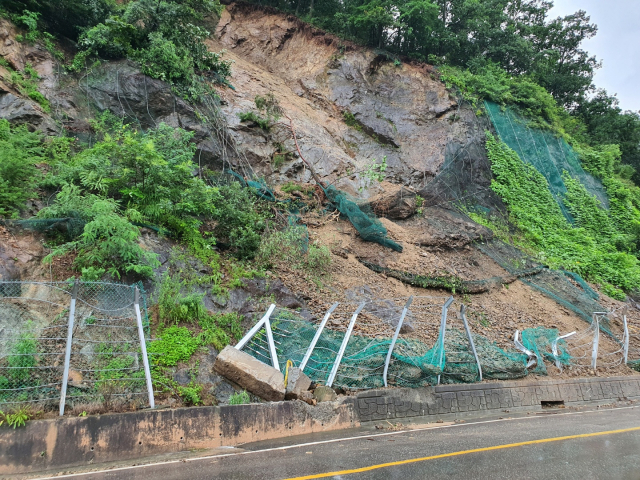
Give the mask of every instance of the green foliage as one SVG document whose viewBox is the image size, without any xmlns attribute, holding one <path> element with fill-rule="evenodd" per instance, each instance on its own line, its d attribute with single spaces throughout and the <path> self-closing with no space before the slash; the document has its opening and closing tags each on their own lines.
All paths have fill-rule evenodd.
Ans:
<svg viewBox="0 0 640 480">
<path fill-rule="evenodd" d="M 10 368 L 9 373 L 10 378 L 17 382 L 24 383 L 30 380 L 32 372 L 32 368 L 36 366 L 37 362 L 36 358 L 37 354 L 37 342 L 33 333 L 21 333 L 15 344 L 11 347 L 7 362 Z"/>
<path fill-rule="evenodd" d="M 23 36 L 21 35 L 16 36 L 16 40 L 32 43 L 40 41 L 44 46 L 53 56 L 59 60 L 64 60 L 64 54 L 55 47 L 53 35 L 47 32 L 40 31 L 38 27 L 38 22 L 40 17 L 40 13 L 24 10 L 21 15 L 15 15 L 13 18 L 17 25 L 25 27 L 27 30 L 27 34 Z"/>
<path fill-rule="evenodd" d="M 202 330 L 198 337 L 198 339 L 203 346 L 212 345 L 219 351 L 225 348 L 230 343 L 232 338 L 237 341 L 242 338 L 241 317 L 235 312 L 224 314 L 209 314 L 199 319 L 198 323 Z"/>
<path fill-rule="evenodd" d="M 372 159 L 367 165 L 364 170 L 363 173 L 364 178 L 369 182 L 382 182 L 385 177 L 385 172 L 387 168 L 387 158 L 388 157 L 384 156 L 380 164 L 376 163 L 376 159 Z"/>
<path fill-rule="evenodd" d="M 169 367 L 174 366 L 181 362 L 188 362 L 191 357 L 200 347 L 200 343 L 190 330 L 184 327 L 174 325 L 166 328 L 161 332 L 159 338 L 149 343 L 148 347 L 148 351 L 155 365 L 163 367 Z"/>
<path fill-rule="evenodd" d="M 8 426 L 14 429 L 25 426 L 26 422 L 30 420 L 31 416 L 30 411 L 25 407 L 21 407 L 12 413 L 8 413 L 4 414 L 1 411 L 0 414 L 4 416 L 4 420 L 6 421 Z M 0 422 L 1 426 L 3 422 Z"/>
<path fill-rule="evenodd" d="M 241 391 L 243 392 L 235 392 L 230 396 L 229 401 L 229 405 L 238 405 L 249 404 L 250 402 L 250 397 L 246 390 Z"/>
<path fill-rule="evenodd" d="M 39 77 L 37 73 L 30 64 L 26 63 L 23 72 L 15 71 L 8 64 L 4 66 L 10 71 L 9 81 L 12 86 L 18 90 L 21 94 L 30 98 L 39 104 L 45 112 L 50 112 L 50 103 L 38 89 L 37 81 Z"/>
<path fill-rule="evenodd" d="M 314 243 L 309 243 L 308 232 L 304 226 L 292 226 L 284 230 L 273 232 L 262 240 L 256 261 L 265 268 L 270 268 L 278 264 L 283 264 L 293 268 L 305 271 L 313 275 L 322 275 L 328 272 L 331 264 L 331 254 L 328 247 Z"/>
<path fill-rule="evenodd" d="M 187 405 L 198 405 L 202 403 L 201 394 L 203 387 L 202 385 L 196 385 L 193 381 L 187 386 L 178 386 L 177 390 L 183 401 Z"/>
<path fill-rule="evenodd" d="M 230 62 L 222 60 L 221 54 L 208 51 L 205 41 L 211 33 L 198 25 L 206 15 L 221 13 L 221 7 L 217 0 L 191 0 L 187 1 L 167 0 L 131 0 L 120 6 L 114 6 L 110 15 L 106 15 L 99 23 L 83 32 L 78 41 L 80 51 L 71 68 L 78 69 L 91 54 L 111 58 L 129 57 L 141 63 L 144 74 L 166 81 L 173 85 L 178 93 L 187 98 L 198 99 L 201 95 L 210 91 L 203 76 L 207 75 L 215 81 L 225 84 L 230 73 Z"/>
<path fill-rule="evenodd" d="M 259 127 L 267 132 L 270 132 L 274 125 L 281 117 L 283 113 L 278 101 L 272 93 L 269 93 L 264 96 L 257 95 L 254 100 L 256 107 L 260 112 L 260 115 L 252 111 L 237 114 L 242 122 L 248 121 L 257 124 Z"/>
<path fill-rule="evenodd" d="M 57 218 L 74 215 L 88 221 L 79 239 L 64 244 L 56 248 L 45 258 L 45 262 L 49 262 L 56 256 L 63 255 L 70 251 L 77 251 L 75 265 L 82 270 L 83 278 L 87 280 L 98 280 L 106 273 L 112 277 L 120 278 L 123 273 L 134 273 L 141 276 L 151 276 L 154 267 L 159 265 L 156 254 L 147 251 L 138 244 L 139 229 L 119 214 L 117 204 L 114 200 L 90 194 L 84 196 L 78 186 L 66 185 L 56 197 L 54 206 L 42 209 L 38 215 L 42 218 Z"/>
<path fill-rule="evenodd" d="M 351 112 L 347 110 L 346 109 L 343 113 L 343 118 L 346 124 L 351 127 L 359 131 L 362 131 L 362 126 Z"/>
<path fill-rule="evenodd" d="M 0 119 L 0 216 L 14 216 L 23 209 L 27 200 L 35 196 L 35 185 L 40 173 L 36 166 L 45 160 L 39 136 L 35 133 L 31 133 L 24 127 L 11 127 L 6 119 Z"/>
<path fill-rule="evenodd" d="M 516 153 L 487 133 L 487 149 L 495 178 L 492 182 L 492 188 L 503 200 L 508 208 L 510 221 L 518 227 L 521 237 L 512 239 L 521 246 L 536 252 L 540 260 L 553 268 L 561 268 L 572 271 L 593 282 L 603 284 L 611 293 L 621 290 L 632 291 L 640 288 L 640 263 L 636 257 L 619 249 L 620 238 L 611 227 L 613 218 L 605 219 L 603 212 L 594 198 L 589 196 L 583 187 L 570 179 L 568 186 L 569 190 L 565 200 L 570 210 L 576 215 L 578 224 L 575 228 L 568 223 L 550 192 L 546 179 L 533 167 L 522 162 Z M 598 232 L 604 225 L 612 236 L 607 237 L 606 232 Z"/>
<path fill-rule="evenodd" d="M 235 256 L 241 259 L 250 259 L 255 256 L 260 244 L 261 235 L 267 224 L 267 220 L 271 215 L 265 202 L 259 200 L 250 188 L 244 188 L 236 182 L 219 187 L 219 196 L 215 204 L 216 208 L 212 218 L 218 223 L 213 230 L 214 235 L 218 238 L 220 243 L 231 249 Z"/>
</svg>

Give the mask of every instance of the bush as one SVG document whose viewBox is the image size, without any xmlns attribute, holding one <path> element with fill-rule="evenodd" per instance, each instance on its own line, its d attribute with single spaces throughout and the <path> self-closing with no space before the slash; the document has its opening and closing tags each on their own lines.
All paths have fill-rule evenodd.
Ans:
<svg viewBox="0 0 640 480">
<path fill-rule="evenodd" d="M 53 257 L 63 255 L 70 251 L 77 251 L 75 266 L 81 269 L 84 280 L 99 280 L 106 272 L 110 277 L 119 278 L 125 273 L 134 273 L 141 276 L 152 276 L 154 266 L 159 266 L 156 254 L 146 251 L 138 244 L 139 228 L 133 225 L 125 218 L 118 214 L 118 208 L 115 201 L 93 195 L 82 195 L 78 187 L 66 185 L 56 197 L 57 203 L 52 207 L 41 210 L 38 216 L 42 218 L 60 218 L 65 213 L 72 214 L 88 221 L 79 239 L 61 245 L 45 258 L 46 263 L 52 261 Z"/>
<path fill-rule="evenodd" d="M 270 268 L 279 264 L 306 271 L 312 274 L 323 274 L 327 272 L 331 264 L 331 254 L 328 247 L 309 242 L 308 233 L 306 227 L 300 226 L 293 226 L 281 231 L 277 231 L 264 238 L 260 246 L 257 258 L 258 263 L 265 268 Z"/>
<path fill-rule="evenodd" d="M 32 372 L 32 368 L 36 366 L 37 346 L 37 342 L 34 334 L 28 333 L 21 333 L 17 341 L 12 347 L 7 361 L 10 368 L 9 373 L 10 378 L 16 382 L 19 382 L 22 386 L 30 380 Z"/>
<path fill-rule="evenodd" d="M 229 405 L 236 405 L 249 404 L 250 402 L 250 397 L 246 390 L 241 391 L 243 392 L 236 392 L 231 395 L 229 399 Z"/>
<path fill-rule="evenodd" d="M 11 128 L 8 121 L 0 118 L 0 216 L 14 216 L 23 209 L 27 200 L 35 196 L 35 185 L 40 173 L 35 165 L 45 161 L 40 139 L 37 134 L 28 132 L 25 127 L 17 127 Z"/>
</svg>

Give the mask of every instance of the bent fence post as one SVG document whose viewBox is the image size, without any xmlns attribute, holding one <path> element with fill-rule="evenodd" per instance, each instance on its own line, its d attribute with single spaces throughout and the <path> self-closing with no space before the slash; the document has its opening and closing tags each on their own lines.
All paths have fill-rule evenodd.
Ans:
<svg viewBox="0 0 640 480">
<path fill-rule="evenodd" d="M 552 354 L 555 360 L 556 367 L 562 372 L 562 365 L 560 362 L 558 355 L 558 348 L 557 348 L 559 340 L 565 339 L 574 335 L 578 332 L 574 331 L 573 332 L 563 335 L 559 336 L 553 341 L 551 346 L 552 348 Z"/>
<path fill-rule="evenodd" d="M 628 324 L 626 315 L 623 316 L 624 336 L 624 363 L 627 364 L 628 362 L 629 339 L 630 334 L 629 336 Z"/>
<path fill-rule="evenodd" d="M 468 337 L 469 343 L 471 348 L 478 367 L 479 381 L 481 382 L 483 378 L 482 375 L 482 369 L 472 336 L 468 322 L 466 316 L 466 308 L 464 304 L 462 304 L 460 312 L 464 327 Z"/>
<path fill-rule="evenodd" d="M 383 375 L 384 386 L 387 387 L 387 380 L 388 370 L 392 354 L 406 315 L 411 304 L 413 300 L 413 296 L 410 296 L 407 302 L 404 307 L 399 320 L 393 337 L 386 357 Z"/>
<path fill-rule="evenodd" d="M 529 357 L 526 367 L 527 369 L 532 366 L 537 364 L 539 360 L 537 355 L 535 353 L 528 349 L 520 342 L 519 338 L 520 332 L 516 329 L 514 337 L 514 346 L 521 351 Z"/>
<path fill-rule="evenodd" d="M 69 312 L 67 339 L 66 344 L 64 366 L 59 409 L 59 415 L 63 417 L 65 407 L 67 386 L 70 366 L 70 357 L 71 353 L 74 324 L 76 303 L 78 291 L 78 281 L 74 280 Z"/>
<path fill-rule="evenodd" d="M 354 326 L 356 321 L 357 317 L 364 307 L 367 302 L 362 302 L 354 313 L 349 324 L 348 328 L 333 366 L 329 376 L 327 380 L 327 386 L 331 387 L 334 381 L 343 356 Z"/>
<path fill-rule="evenodd" d="M 258 321 L 236 345 L 235 348 L 241 350 L 262 327 L 270 317 L 276 307 L 276 304 L 271 304 L 265 315 L 264 315 L 260 321 Z"/>
<path fill-rule="evenodd" d="M 149 404 L 151 409 L 155 408 L 154 394 L 153 389 L 149 363 L 146 346 L 146 342 L 140 308 L 140 292 L 138 286 L 135 287 L 134 308 L 135 310 L 139 336 L 144 369 L 148 394 Z"/>
<path fill-rule="evenodd" d="M 450 296 L 446 301 L 442 308 L 441 318 L 440 335 L 440 344 L 439 367 L 444 371 L 444 364 L 443 366 L 444 358 L 444 353 L 445 337 L 447 317 L 447 312 L 449 307 L 454 300 L 454 296 Z M 439 374 L 437 378 L 437 384 L 440 385 L 441 374 Z"/>
<path fill-rule="evenodd" d="M 303 372 L 311 356 L 316 345 L 327 322 L 330 316 L 337 307 L 338 307 L 339 303 L 335 302 L 331 307 L 326 313 L 314 336 L 302 361 L 299 367 L 301 372 Z"/>
</svg>

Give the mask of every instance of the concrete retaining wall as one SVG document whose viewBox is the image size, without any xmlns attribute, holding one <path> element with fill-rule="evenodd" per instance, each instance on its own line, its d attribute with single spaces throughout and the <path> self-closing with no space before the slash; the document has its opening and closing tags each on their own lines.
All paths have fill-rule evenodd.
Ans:
<svg viewBox="0 0 640 480">
<path fill-rule="evenodd" d="M 453 415 L 459 417 L 473 413 L 506 410 L 535 410 L 541 408 L 541 403 L 548 401 L 564 401 L 564 405 L 576 405 L 604 403 L 611 403 L 615 401 L 640 398 L 640 377 L 631 377 L 596 378 L 555 381 L 546 380 L 533 383 L 514 382 L 471 384 L 447 385 L 414 389 L 386 389 L 365 391 L 357 396 L 356 411 L 359 420 L 363 422 L 387 419 L 399 419 L 411 417 Z"/>
<path fill-rule="evenodd" d="M 564 401 L 565 405 L 604 404 L 621 400 L 640 399 L 640 376 L 544 381 L 528 383 L 518 382 L 448 385 L 415 389 L 386 389 L 365 391 L 336 403 L 326 402 L 313 407 L 301 402 L 284 402 L 236 406 L 183 408 L 74 418 L 29 421 L 25 428 L 16 429 L 0 428 L 0 474 L 24 473 L 135 458 L 194 449 L 205 449 L 322 431 L 335 430 L 358 426 L 362 422 L 420 417 L 435 419 L 512 410 L 538 410 L 542 401 Z"/>
<path fill-rule="evenodd" d="M 342 429 L 359 425 L 350 400 L 339 404 L 325 403 L 313 408 L 302 402 L 290 402 L 214 407 L 199 407 L 82 417 L 30 421 L 23 429 L 0 428 L 0 474 L 13 474 L 131 459 L 165 453 L 196 449 L 205 449 L 315 432 Z"/>
</svg>

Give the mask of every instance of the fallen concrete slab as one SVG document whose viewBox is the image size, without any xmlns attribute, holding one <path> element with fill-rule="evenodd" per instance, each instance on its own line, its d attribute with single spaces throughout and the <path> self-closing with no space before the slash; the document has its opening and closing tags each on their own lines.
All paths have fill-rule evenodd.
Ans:
<svg viewBox="0 0 640 480">
<path fill-rule="evenodd" d="M 217 357 L 213 366 L 214 370 L 224 377 L 257 396 L 269 401 L 282 401 L 285 397 L 284 375 L 280 371 L 233 347 L 227 345 Z"/>
</svg>

